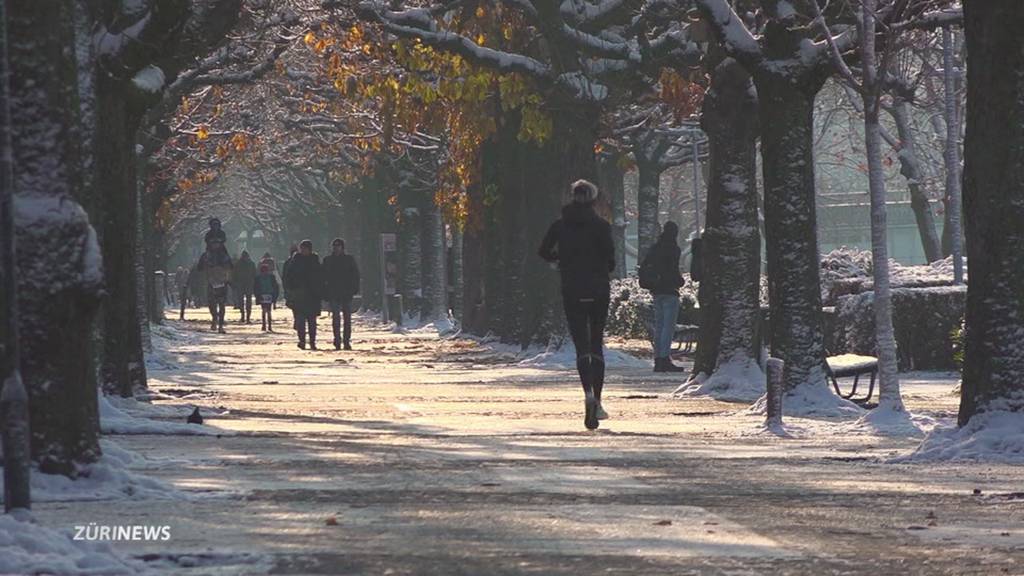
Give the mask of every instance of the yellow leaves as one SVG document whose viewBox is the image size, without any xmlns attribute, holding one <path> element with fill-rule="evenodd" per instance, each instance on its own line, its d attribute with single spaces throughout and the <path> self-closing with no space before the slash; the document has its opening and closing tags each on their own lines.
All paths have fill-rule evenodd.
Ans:
<svg viewBox="0 0 1024 576">
<path fill-rule="evenodd" d="M 476 8 L 475 15 L 478 18 L 484 18 L 486 14 L 486 12 L 482 5 Z"/>
<path fill-rule="evenodd" d="M 308 31 L 305 35 L 303 40 L 307 46 L 311 47 L 317 42 L 317 38 L 313 31 Z"/>
<path fill-rule="evenodd" d="M 328 37 L 318 38 L 316 34 L 311 30 L 304 35 L 303 41 L 312 51 L 318 54 L 322 54 L 326 49 L 334 44 L 334 40 Z"/>
<path fill-rule="evenodd" d="M 204 125 L 200 125 L 197 129 L 195 136 L 197 141 L 204 141 L 209 138 L 209 128 Z"/>
<path fill-rule="evenodd" d="M 476 43 L 481 46 L 484 46 L 486 41 L 486 37 L 483 33 L 479 33 L 476 38 Z"/>
<path fill-rule="evenodd" d="M 237 133 L 231 137 L 231 144 L 237 152 L 243 152 L 248 148 L 249 144 L 249 138 L 245 134 L 241 133 Z"/>
</svg>

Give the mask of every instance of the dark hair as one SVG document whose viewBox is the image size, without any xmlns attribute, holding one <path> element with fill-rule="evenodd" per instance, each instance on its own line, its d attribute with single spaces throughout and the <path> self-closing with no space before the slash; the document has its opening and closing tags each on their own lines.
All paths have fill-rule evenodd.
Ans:
<svg viewBox="0 0 1024 576">
<path fill-rule="evenodd" d="M 313 244 L 311 240 L 307 239 L 300 241 L 300 245 L 299 243 L 300 248 L 305 247 L 307 247 L 311 249 L 313 248 Z"/>
<path fill-rule="evenodd" d="M 335 238 L 332 242 L 332 246 L 336 245 L 340 245 L 343 249 L 345 246 L 345 241 L 341 238 Z"/>
</svg>

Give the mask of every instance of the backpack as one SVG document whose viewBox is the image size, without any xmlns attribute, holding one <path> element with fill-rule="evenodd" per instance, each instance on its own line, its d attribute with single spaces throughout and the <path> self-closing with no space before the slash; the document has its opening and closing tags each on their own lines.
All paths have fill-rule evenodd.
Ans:
<svg viewBox="0 0 1024 576">
<path fill-rule="evenodd" d="M 642 261 L 639 268 L 638 277 L 640 287 L 647 290 L 654 290 L 660 279 L 660 274 L 655 264 L 656 259 L 652 257 L 658 245 L 654 244 L 649 250 L 647 254 Z"/>
</svg>

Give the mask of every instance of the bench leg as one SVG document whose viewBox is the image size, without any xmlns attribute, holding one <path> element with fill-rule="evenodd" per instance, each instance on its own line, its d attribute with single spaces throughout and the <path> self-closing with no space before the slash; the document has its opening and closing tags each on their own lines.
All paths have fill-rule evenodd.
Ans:
<svg viewBox="0 0 1024 576">
<path fill-rule="evenodd" d="M 866 402 L 870 400 L 873 394 L 874 389 L 876 380 L 877 370 L 871 372 L 871 376 L 868 393 L 864 401 Z"/>
</svg>

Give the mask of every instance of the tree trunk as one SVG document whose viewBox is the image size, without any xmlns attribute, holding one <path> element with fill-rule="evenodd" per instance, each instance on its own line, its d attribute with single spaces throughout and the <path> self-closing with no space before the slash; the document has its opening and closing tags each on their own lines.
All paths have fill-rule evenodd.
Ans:
<svg viewBox="0 0 1024 576">
<path fill-rule="evenodd" d="M 962 426 L 979 413 L 997 410 L 1024 412 L 1024 281 L 1024 163 L 1024 54 L 1021 50 L 1019 32 L 1024 26 L 1024 11 L 1017 0 L 966 1 L 964 11 L 967 51 L 971 60 L 967 73 L 967 93 L 964 186 L 964 201 L 968 257 L 970 268 L 966 309 L 966 342 L 959 422 Z"/>
<path fill-rule="evenodd" d="M 816 225 L 814 160 L 813 155 L 813 119 L 814 99 L 821 84 L 815 80 L 799 79 L 760 72 L 755 76 L 761 121 L 767 263 L 770 307 L 770 335 L 772 355 L 785 361 L 784 387 L 789 393 L 803 386 L 826 387 L 820 286 L 820 268 Z"/>
<path fill-rule="evenodd" d="M 892 320 L 892 301 L 890 286 L 887 234 L 887 199 L 882 161 L 882 142 L 879 112 L 880 75 L 886 72 L 878 69 L 875 45 L 875 0 L 862 0 L 860 20 L 861 40 L 860 52 L 864 91 L 863 98 L 865 133 L 865 146 L 869 177 L 874 298 L 873 304 L 876 346 L 878 358 L 879 394 L 879 409 L 905 413 L 900 391 L 900 384 L 897 366 L 896 345 Z"/>
<path fill-rule="evenodd" d="M 424 306 L 420 316 L 423 321 L 437 322 L 448 318 L 445 265 L 446 255 L 446 247 L 444 225 L 441 209 L 431 197 L 426 204 L 426 214 L 422 220 L 423 228 L 423 239 L 425 244 L 423 277 L 424 281 Z"/>
<path fill-rule="evenodd" d="M 402 209 L 398 230 L 399 248 L 402 262 L 400 280 L 400 291 L 402 295 L 405 312 L 409 314 L 419 314 L 423 298 L 423 267 L 424 256 L 422 250 L 422 239 L 423 227 L 419 206 L 409 206 Z"/>
<path fill-rule="evenodd" d="M 97 122 L 95 187 L 103 192 L 105 199 L 99 230 L 105 265 L 104 269 L 107 296 L 102 307 L 103 325 L 103 348 L 100 374 L 105 392 L 127 397 L 147 385 L 137 300 L 138 276 L 136 265 L 138 194 L 134 136 L 137 128 L 138 114 L 129 109 L 125 95 L 129 89 L 126 82 L 101 73 L 97 79 Z"/>
<path fill-rule="evenodd" d="M 763 376 L 758 365 L 760 350 L 759 334 L 760 238 L 756 177 L 757 101 L 749 74 L 731 58 L 718 65 L 713 72 L 711 88 L 704 97 L 701 124 L 709 139 L 709 172 L 707 210 L 703 243 L 703 269 L 699 292 L 700 308 L 700 331 L 693 369 L 695 381 L 710 376 L 719 380 L 721 388 L 763 388 Z M 738 382 L 745 376 L 753 376 L 757 381 Z"/>
<path fill-rule="evenodd" d="M 953 259 L 955 284 L 963 284 L 961 209 L 959 131 L 959 122 L 957 113 L 952 34 L 950 28 L 946 26 L 943 30 L 944 100 L 946 127 L 946 138 L 944 156 L 946 171 L 946 191 L 950 246 Z"/>
<path fill-rule="evenodd" d="M 484 218 L 485 209 L 482 183 L 478 181 L 470 186 L 467 192 L 467 212 L 463 235 L 463 293 L 462 298 L 463 308 L 462 326 L 466 332 L 482 336 L 486 331 L 486 313 L 484 287 L 484 274 L 485 268 L 483 259 L 486 251 L 485 243 Z"/>
<path fill-rule="evenodd" d="M 464 255 L 463 232 L 461 227 L 457 225 L 451 226 L 452 242 L 452 254 L 451 263 L 452 267 L 449 277 L 452 285 L 451 290 L 452 299 L 450 306 L 454 316 L 461 325 L 464 315 L 463 300 L 464 278 Z"/>
<path fill-rule="evenodd" d="M 638 208 L 638 258 L 641 262 L 650 248 L 657 240 L 660 233 L 659 212 L 660 179 L 662 171 L 655 162 L 642 161 L 638 156 L 637 160 L 638 178 L 637 204 Z"/>
<path fill-rule="evenodd" d="M 909 123 L 910 106 L 908 102 L 898 99 L 894 99 L 893 105 L 887 109 L 896 126 L 899 139 L 897 152 L 901 168 L 901 173 L 907 181 L 911 202 L 923 248 L 928 262 L 932 262 L 942 259 L 942 246 L 937 231 L 931 203 L 921 184 L 924 176 L 921 170 L 921 160 L 917 152 L 916 137 Z"/>
<path fill-rule="evenodd" d="M 615 270 L 612 277 L 623 278 L 628 275 L 625 262 L 625 233 L 627 225 L 625 209 L 624 169 L 621 164 L 623 157 L 620 153 L 606 153 L 600 155 L 598 159 L 598 166 L 599 174 L 597 183 L 603 194 L 607 194 L 611 207 L 613 244 L 615 251 Z"/>
<path fill-rule="evenodd" d="M 14 215 L 16 231 L 20 345 L 24 380 L 29 394 L 32 454 L 44 472 L 74 475 L 100 455 L 95 377 L 90 346 L 91 327 L 102 285 L 101 257 L 94 232 L 82 207 L 74 200 L 75 189 L 83 183 L 81 139 L 77 102 L 77 69 L 72 4 L 63 3 L 8 1 L 11 77 L 12 141 L 15 183 Z"/>
</svg>

